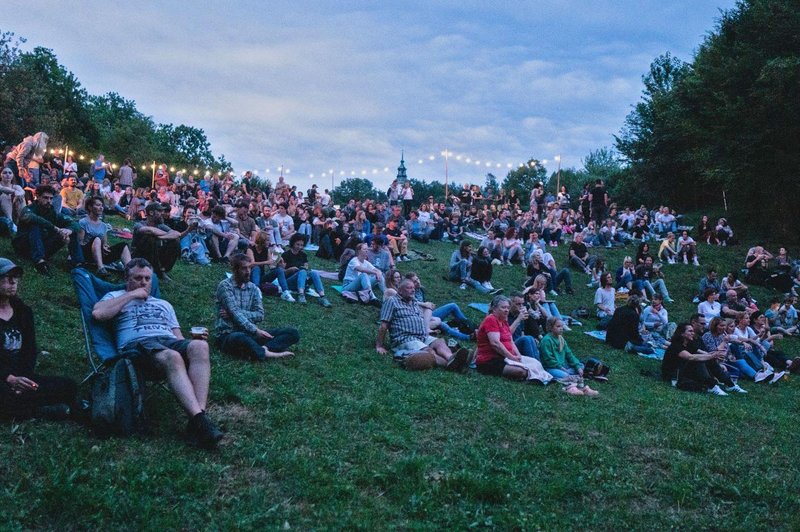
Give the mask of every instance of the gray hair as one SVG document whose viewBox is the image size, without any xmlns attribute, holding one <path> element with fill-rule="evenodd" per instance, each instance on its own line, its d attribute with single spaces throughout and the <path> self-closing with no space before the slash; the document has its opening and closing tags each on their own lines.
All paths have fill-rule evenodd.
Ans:
<svg viewBox="0 0 800 532">
<path fill-rule="evenodd" d="M 490 311 L 495 309 L 496 308 L 501 304 L 504 302 L 508 302 L 510 305 L 510 301 L 509 297 L 502 295 L 495 295 L 490 304 Z"/>
</svg>

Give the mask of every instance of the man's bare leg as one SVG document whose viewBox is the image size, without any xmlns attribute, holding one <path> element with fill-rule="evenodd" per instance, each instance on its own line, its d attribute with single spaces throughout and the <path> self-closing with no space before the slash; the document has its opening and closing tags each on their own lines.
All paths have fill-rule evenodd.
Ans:
<svg viewBox="0 0 800 532">
<path fill-rule="evenodd" d="M 179 402 L 190 417 L 192 417 L 201 412 L 203 409 L 197 400 L 193 386 L 190 380 L 182 356 L 176 351 L 167 349 L 156 354 L 155 359 L 160 366 L 165 370 L 170 387 Z"/>
<path fill-rule="evenodd" d="M 206 410 L 209 387 L 210 375 L 210 363 L 208 342 L 201 340 L 192 340 L 187 349 L 187 357 L 189 361 L 188 377 L 191 382 L 196 400 L 202 410 Z"/>
</svg>

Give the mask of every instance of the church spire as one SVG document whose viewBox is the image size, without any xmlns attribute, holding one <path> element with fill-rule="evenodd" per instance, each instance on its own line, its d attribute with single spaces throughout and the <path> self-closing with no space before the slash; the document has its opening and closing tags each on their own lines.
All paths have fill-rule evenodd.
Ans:
<svg viewBox="0 0 800 532">
<path fill-rule="evenodd" d="M 401 159 L 400 164 L 397 170 L 397 174 L 396 178 L 399 183 L 403 183 L 408 180 L 407 176 L 406 169 L 404 162 L 404 151 L 405 150 L 401 149 Z"/>
</svg>

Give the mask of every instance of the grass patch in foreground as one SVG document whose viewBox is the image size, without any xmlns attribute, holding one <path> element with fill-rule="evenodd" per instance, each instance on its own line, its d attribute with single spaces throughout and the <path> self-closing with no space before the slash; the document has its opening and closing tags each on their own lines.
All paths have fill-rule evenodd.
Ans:
<svg viewBox="0 0 800 532">
<path fill-rule="evenodd" d="M 0 502 L 6 528 L 277 528 L 287 523 L 294 528 L 438 528 L 442 527 L 557 528 L 576 526 L 595 528 L 797 528 L 799 479 L 794 469 L 800 455 L 796 443 L 798 380 L 773 386 L 746 384 L 749 395 L 723 398 L 677 391 L 642 373 L 657 374 L 658 363 L 607 348 L 576 329 L 566 339 L 580 357 L 597 356 L 612 366 L 611 384 L 597 386 L 603 395 L 595 400 L 566 396 L 557 385 L 544 388 L 472 374 L 461 376 L 438 371 L 409 374 L 373 351 L 378 309 L 347 305 L 331 290 L 332 310 L 266 299 L 267 325 L 289 324 L 301 329 L 302 339 L 295 358 L 256 365 L 212 354 L 211 411 L 229 432 L 221 451 L 211 454 L 185 447 L 180 438 L 186 423 L 170 393 L 159 390 L 147 405 L 156 433 L 148 438 L 97 440 L 82 426 L 39 421 L 3 422 Z M 41 347 L 53 353 L 38 365 L 42 373 L 65 373 L 79 380 L 85 373 L 79 317 L 68 275 L 60 269 L 52 279 L 42 279 L 27 263 L 21 296 L 34 308 Z M 226 271 L 220 266 L 201 267 L 178 265 L 163 294 L 175 307 L 182 326 L 213 325 L 213 290 Z M 716 264 L 721 272 L 740 269 L 745 247 L 715 248 L 700 245 L 702 268 L 680 265 L 666 266 L 667 282 L 676 303 L 669 306 L 670 320 L 686 319 L 692 311 L 691 297 L 707 264 Z M 436 304 L 455 301 L 477 322 L 481 317 L 465 305 L 488 298 L 440 280 L 454 246 L 440 243 L 419 247 L 435 255 L 438 261 L 401 263 L 401 271 L 417 270 Z M 557 298 L 562 313 L 591 303 L 593 294 L 582 274 L 574 273 L 576 295 Z M 493 284 L 509 291 L 523 283 L 521 267 L 497 267 Z M 628 250 L 601 250 L 610 267 L 616 268 Z M 800 354 L 797 339 L 779 341 L 780 350 Z M 566 264 L 566 245 L 554 250 L 559 265 Z M 755 297 L 765 304 L 769 293 L 756 288 Z M 11 256 L 8 241 L 2 241 L 0 255 Z M 333 270 L 333 263 L 314 262 L 317 267 Z"/>
</svg>

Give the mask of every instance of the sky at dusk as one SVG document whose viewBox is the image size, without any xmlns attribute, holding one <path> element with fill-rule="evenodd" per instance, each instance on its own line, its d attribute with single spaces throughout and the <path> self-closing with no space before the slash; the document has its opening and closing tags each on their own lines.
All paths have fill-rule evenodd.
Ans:
<svg viewBox="0 0 800 532">
<path fill-rule="evenodd" d="M 509 167 L 533 157 L 545 161 L 549 171 L 556 170 L 555 156 L 560 154 L 562 167 L 582 167 L 582 160 L 591 150 L 610 145 L 642 91 L 641 78 L 657 55 L 667 52 L 688 61 L 707 33 L 713 30 L 721 10 L 734 7 L 734 0 L 612 1 L 547 0 L 534 2 L 436 1 L 374 2 L 335 1 L 207 2 L 53 2 L 5 0 L 0 28 L 28 39 L 24 49 L 40 46 L 53 49 L 61 63 L 75 74 L 89 93 L 118 92 L 159 123 L 182 123 L 204 129 L 216 155 L 224 154 L 239 172 L 250 168 L 273 178 L 282 164 L 291 182 L 305 188 L 313 182 L 328 186 L 332 168 L 337 182 L 345 177 L 369 177 L 381 188 L 392 180 L 403 148 L 410 178 L 444 179 L 444 151 L 449 150 L 448 171 L 450 181 L 482 183 L 489 170 L 502 179 Z"/>
</svg>

